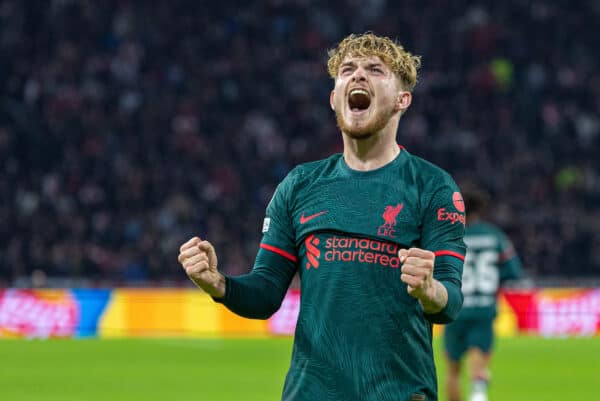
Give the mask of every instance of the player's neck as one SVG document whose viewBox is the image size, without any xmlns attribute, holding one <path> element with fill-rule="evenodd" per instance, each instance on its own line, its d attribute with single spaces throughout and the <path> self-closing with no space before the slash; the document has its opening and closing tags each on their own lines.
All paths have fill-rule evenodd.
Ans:
<svg viewBox="0 0 600 401">
<path fill-rule="evenodd" d="M 346 163 L 351 169 L 361 171 L 368 171 L 377 169 L 386 165 L 395 159 L 400 152 L 400 148 L 396 142 L 395 135 L 383 135 L 380 133 L 365 139 L 354 139 L 344 134 L 344 159 Z"/>
</svg>

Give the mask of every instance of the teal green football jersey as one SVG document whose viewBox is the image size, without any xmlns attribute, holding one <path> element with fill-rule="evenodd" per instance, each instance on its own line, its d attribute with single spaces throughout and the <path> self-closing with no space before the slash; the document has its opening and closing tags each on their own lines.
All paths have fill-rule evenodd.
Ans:
<svg viewBox="0 0 600 401">
<path fill-rule="evenodd" d="M 459 315 L 459 319 L 471 319 L 475 318 L 492 319 L 496 316 L 497 298 L 500 287 L 505 281 L 520 278 L 522 271 L 521 263 L 511 242 L 501 230 L 493 225 L 483 222 L 476 223 L 467 225 L 464 240 L 468 248 L 464 266 L 462 282 L 462 290 L 464 297 L 463 308 Z"/>
<path fill-rule="evenodd" d="M 267 208 L 262 240 L 253 271 L 245 277 L 227 277 L 226 299 L 220 300 L 233 311 L 244 316 L 266 318 L 278 308 L 293 275 L 298 272 L 301 280 L 301 304 L 295 335 L 291 364 L 286 378 L 282 399 L 288 401 L 386 401 L 437 400 L 437 388 L 432 346 L 432 322 L 447 322 L 456 316 L 462 303 L 460 285 L 465 249 L 463 239 L 465 218 L 463 201 L 456 184 L 445 171 L 403 150 L 396 159 L 378 170 L 362 172 L 349 169 L 340 153 L 327 159 L 298 166 L 281 182 Z M 425 314 L 418 301 L 407 293 L 407 287 L 400 279 L 399 249 L 417 247 L 435 252 L 434 276 L 448 288 L 449 300 L 445 310 L 437 314 Z"/>
</svg>

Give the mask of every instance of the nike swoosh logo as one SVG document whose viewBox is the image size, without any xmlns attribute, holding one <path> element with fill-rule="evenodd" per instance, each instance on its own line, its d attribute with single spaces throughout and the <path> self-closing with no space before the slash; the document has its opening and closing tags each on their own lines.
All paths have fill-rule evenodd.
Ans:
<svg viewBox="0 0 600 401">
<path fill-rule="evenodd" d="M 305 217 L 303 212 L 300 218 L 300 224 L 304 224 L 309 221 L 313 219 L 322 215 L 326 214 L 329 211 L 322 211 Z"/>
</svg>

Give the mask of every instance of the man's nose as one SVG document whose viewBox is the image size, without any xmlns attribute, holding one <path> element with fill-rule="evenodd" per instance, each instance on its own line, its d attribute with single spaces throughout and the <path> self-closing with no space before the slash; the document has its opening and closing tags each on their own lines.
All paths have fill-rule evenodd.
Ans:
<svg viewBox="0 0 600 401">
<path fill-rule="evenodd" d="M 360 68 L 356 68 L 352 76 L 352 81 L 356 82 L 357 81 L 362 81 L 366 80 L 366 73 L 364 69 Z"/>
</svg>

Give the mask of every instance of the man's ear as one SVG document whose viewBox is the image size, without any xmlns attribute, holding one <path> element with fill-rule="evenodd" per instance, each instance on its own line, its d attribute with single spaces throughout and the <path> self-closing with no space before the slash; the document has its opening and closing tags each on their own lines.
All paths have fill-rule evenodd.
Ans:
<svg viewBox="0 0 600 401">
<path fill-rule="evenodd" d="M 403 113 L 407 110 L 410 105 L 412 101 L 412 96 L 411 92 L 405 91 L 400 91 L 398 94 L 396 101 L 395 107 L 395 111 L 400 111 Z"/>
<path fill-rule="evenodd" d="M 330 94 L 330 106 L 333 111 L 335 111 L 334 100 L 334 93 L 335 93 L 333 89 Z"/>
</svg>

